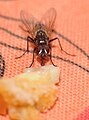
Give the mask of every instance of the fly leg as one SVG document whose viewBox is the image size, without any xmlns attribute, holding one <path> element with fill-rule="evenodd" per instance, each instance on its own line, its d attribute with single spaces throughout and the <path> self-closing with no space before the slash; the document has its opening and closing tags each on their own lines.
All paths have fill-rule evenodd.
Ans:
<svg viewBox="0 0 89 120">
<path fill-rule="evenodd" d="M 58 40 L 60 48 L 61 48 L 61 52 L 62 51 L 69 55 L 74 56 L 76 56 L 68 53 L 63 49 L 61 44 L 59 38 L 56 37 L 56 38 L 49 40 L 49 43 L 55 40 Z"/>
<path fill-rule="evenodd" d="M 33 53 L 32 62 L 29 67 L 31 67 L 33 65 L 34 61 L 34 55 L 36 48 L 34 48 Z"/>
<path fill-rule="evenodd" d="M 25 55 L 26 52 L 29 52 L 29 40 L 30 42 L 34 42 L 34 41 L 29 35 L 27 38 L 27 49 L 21 56 L 14 58 L 16 59 L 20 58 L 24 55 Z"/>
<path fill-rule="evenodd" d="M 50 47 L 50 55 L 49 55 L 51 63 L 53 64 L 53 66 L 57 67 L 57 65 L 55 65 L 52 60 L 52 49 Z"/>
</svg>

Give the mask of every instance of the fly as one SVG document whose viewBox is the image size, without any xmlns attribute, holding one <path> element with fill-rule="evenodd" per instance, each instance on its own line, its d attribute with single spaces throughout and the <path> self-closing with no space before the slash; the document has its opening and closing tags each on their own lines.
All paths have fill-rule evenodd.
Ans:
<svg viewBox="0 0 89 120">
<path fill-rule="evenodd" d="M 29 67 L 31 67 L 33 65 L 34 61 L 34 55 L 36 52 L 36 55 L 40 58 L 41 62 L 41 66 L 44 66 L 45 64 L 45 60 L 46 58 L 50 58 L 51 63 L 55 66 L 57 66 L 53 63 L 52 58 L 52 45 L 51 43 L 56 40 L 58 40 L 61 50 L 65 52 L 66 54 L 70 55 L 70 54 L 63 50 L 60 42 L 59 38 L 56 37 L 52 39 L 49 38 L 51 38 L 52 30 L 53 30 L 56 18 L 56 10 L 54 8 L 50 8 L 43 16 L 40 21 L 39 21 L 31 15 L 30 15 L 24 11 L 21 11 L 20 15 L 23 26 L 20 26 L 22 29 L 23 30 L 29 34 L 27 37 L 27 50 L 20 56 L 15 58 L 17 59 L 22 57 L 25 53 L 29 51 L 29 42 L 33 43 L 34 44 L 33 55 L 32 61 Z"/>
</svg>

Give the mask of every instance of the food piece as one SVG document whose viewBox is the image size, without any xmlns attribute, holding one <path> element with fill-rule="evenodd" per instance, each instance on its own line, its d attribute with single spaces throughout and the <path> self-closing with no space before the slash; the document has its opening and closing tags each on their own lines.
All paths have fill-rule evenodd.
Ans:
<svg viewBox="0 0 89 120">
<path fill-rule="evenodd" d="M 47 112 L 47 110 L 49 110 L 55 103 L 56 100 L 57 100 L 57 94 L 58 94 L 58 90 L 54 86 L 49 86 L 50 88 L 47 91 L 46 93 L 43 94 L 39 99 L 39 101 L 36 103 L 36 107 L 40 112 Z M 48 87 L 48 86 L 47 86 Z M 54 87 L 54 88 L 53 87 Z"/>
<path fill-rule="evenodd" d="M 14 106 L 10 106 L 8 109 L 9 113 L 9 116 L 11 120 L 39 120 L 40 119 L 39 116 L 39 111 L 33 106 L 27 106 L 21 107 L 17 106 L 19 107 Z"/>
<path fill-rule="evenodd" d="M 7 107 L 5 102 L 2 96 L 0 94 L 0 115 L 4 115 L 3 116 L 7 114 Z"/>
<path fill-rule="evenodd" d="M 57 99 L 58 89 L 57 85 L 55 84 L 59 82 L 59 68 L 51 65 L 47 66 L 46 66 L 38 68 L 29 68 L 23 73 L 15 76 L 14 78 L 10 79 L 9 78 L 7 79 L 4 78 L 0 80 L 0 93 L 3 97 L 7 105 L 8 110 L 8 114 L 9 114 L 11 120 L 39 120 L 39 112 L 44 112 L 51 108 L 54 104 Z"/>
</svg>

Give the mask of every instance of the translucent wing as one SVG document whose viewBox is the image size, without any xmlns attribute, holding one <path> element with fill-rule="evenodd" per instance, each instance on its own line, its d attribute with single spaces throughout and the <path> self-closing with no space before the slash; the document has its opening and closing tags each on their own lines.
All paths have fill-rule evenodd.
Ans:
<svg viewBox="0 0 89 120">
<path fill-rule="evenodd" d="M 43 16 L 41 20 L 41 22 L 46 28 L 49 33 L 51 32 L 54 26 L 56 18 L 56 10 L 54 8 L 50 8 Z"/>
<path fill-rule="evenodd" d="M 21 19 L 21 20 L 23 24 L 24 25 L 20 26 L 23 30 L 27 32 L 32 36 L 34 36 L 35 32 L 35 27 L 38 22 L 36 19 L 37 18 L 35 18 L 31 15 L 24 11 L 21 11 L 20 15 Z"/>
</svg>

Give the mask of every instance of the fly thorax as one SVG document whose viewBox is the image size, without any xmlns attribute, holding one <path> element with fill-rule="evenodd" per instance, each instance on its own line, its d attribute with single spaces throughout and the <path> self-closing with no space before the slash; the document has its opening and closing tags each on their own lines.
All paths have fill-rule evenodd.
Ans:
<svg viewBox="0 0 89 120">
<path fill-rule="evenodd" d="M 46 31 L 40 30 L 38 31 L 37 32 L 35 38 L 36 42 L 35 40 L 36 44 L 36 45 L 47 44 L 48 44 L 47 38 L 48 40 L 48 38 L 45 32 Z"/>
</svg>

